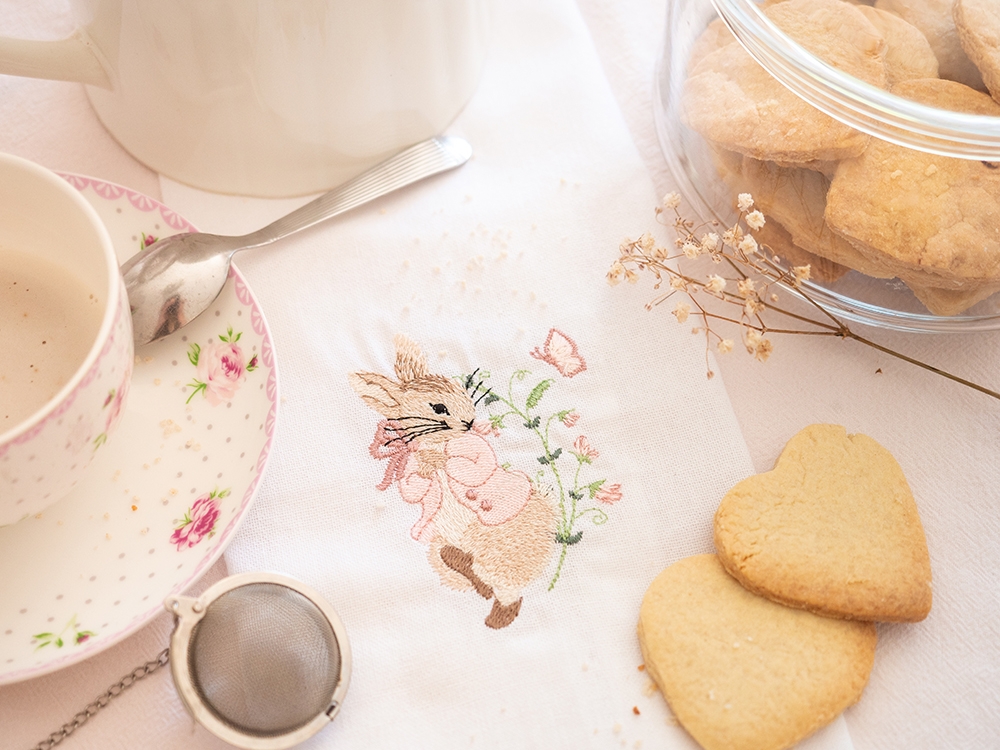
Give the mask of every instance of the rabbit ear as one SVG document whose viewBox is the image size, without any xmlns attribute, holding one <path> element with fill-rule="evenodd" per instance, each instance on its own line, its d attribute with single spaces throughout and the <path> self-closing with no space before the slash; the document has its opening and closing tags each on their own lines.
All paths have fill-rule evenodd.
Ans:
<svg viewBox="0 0 1000 750">
<path fill-rule="evenodd" d="M 401 384 L 420 378 L 427 377 L 429 373 L 425 356 L 417 344 L 403 335 L 397 335 L 394 340 L 396 351 L 395 372 Z"/>
<path fill-rule="evenodd" d="M 379 374 L 366 372 L 349 373 L 349 381 L 352 387 L 367 405 L 387 418 L 394 418 L 400 405 L 400 387 L 395 382 Z"/>
</svg>

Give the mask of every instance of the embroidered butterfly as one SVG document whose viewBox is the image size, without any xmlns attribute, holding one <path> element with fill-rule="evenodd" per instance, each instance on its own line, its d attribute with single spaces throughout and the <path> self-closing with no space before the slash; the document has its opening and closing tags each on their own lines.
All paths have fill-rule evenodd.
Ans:
<svg viewBox="0 0 1000 750">
<path fill-rule="evenodd" d="M 564 377 L 571 378 L 587 369 L 586 362 L 579 353 L 577 345 L 572 339 L 558 329 L 552 328 L 541 350 L 537 347 L 530 352 L 531 356 L 554 366 Z"/>
</svg>

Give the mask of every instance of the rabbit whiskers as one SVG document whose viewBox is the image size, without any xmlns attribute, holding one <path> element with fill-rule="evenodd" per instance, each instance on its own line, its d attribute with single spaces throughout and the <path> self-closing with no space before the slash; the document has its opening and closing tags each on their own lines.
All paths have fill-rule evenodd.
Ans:
<svg viewBox="0 0 1000 750">
<path fill-rule="evenodd" d="M 426 421 L 411 425 L 401 425 L 398 427 L 391 426 L 386 428 L 396 433 L 396 437 L 392 438 L 386 442 L 386 446 L 397 441 L 401 441 L 407 444 L 418 438 L 421 438 L 434 433 L 452 429 L 444 420 L 429 420 L 425 417 L 402 417 L 393 420 L 398 422 L 405 420 L 424 420 Z"/>
</svg>

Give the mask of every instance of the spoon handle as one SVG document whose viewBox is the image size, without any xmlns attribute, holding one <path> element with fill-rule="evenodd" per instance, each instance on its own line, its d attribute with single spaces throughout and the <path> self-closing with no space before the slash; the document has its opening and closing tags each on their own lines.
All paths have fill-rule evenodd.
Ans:
<svg viewBox="0 0 1000 750">
<path fill-rule="evenodd" d="M 326 193 L 265 227 L 241 238 L 240 249 L 265 245 L 316 224 L 425 178 L 460 166 L 470 158 L 472 151 L 468 142 L 456 136 L 438 136 L 419 143 L 405 150 L 331 191 Z"/>
</svg>

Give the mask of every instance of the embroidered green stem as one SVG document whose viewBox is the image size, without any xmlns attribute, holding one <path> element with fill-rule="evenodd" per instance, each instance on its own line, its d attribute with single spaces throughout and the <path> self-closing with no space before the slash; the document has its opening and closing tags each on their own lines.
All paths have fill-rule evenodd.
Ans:
<svg viewBox="0 0 1000 750">
<path fill-rule="evenodd" d="M 555 573 L 546 590 L 552 591 L 561 574 L 561 570 L 568 550 L 568 543 L 564 542 L 561 546 L 561 551 Z"/>
<path fill-rule="evenodd" d="M 555 465 L 555 461 L 561 453 L 561 449 L 555 453 L 551 452 L 548 437 L 548 428 L 551 418 L 546 425 L 546 429 L 544 433 L 539 429 L 526 404 L 525 411 L 521 411 L 513 402 L 513 381 L 521 373 L 521 381 L 529 372 L 524 370 L 518 370 L 509 378 L 507 399 L 498 395 L 499 400 L 511 410 L 502 415 L 514 414 L 524 420 L 524 424 L 536 434 L 542 443 L 547 466 L 551 469 L 557 484 L 559 495 L 559 509 L 562 520 L 557 536 L 561 535 L 566 536 L 571 532 L 571 524 L 567 526 L 567 517 L 565 499 L 565 492 L 558 469 Z"/>
<path fill-rule="evenodd" d="M 597 506 L 579 510 L 580 503 L 587 494 L 590 500 L 598 499 L 603 502 L 615 502 L 620 496 L 618 485 L 614 485 L 611 494 L 606 491 L 600 496 L 605 480 L 601 479 L 581 485 L 583 464 L 590 464 L 599 455 L 582 434 L 567 451 L 557 445 L 552 430 L 554 422 L 559 421 L 567 428 L 573 427 L 579 418 L 574 409 L 563 409 L 550 414 L 542 424 L 542 415 L 535 413 L 536 408 L 546 393 L 557 381 L 548 377 L 538 381 L 523 398 L 523 406 L 515 395 L 515 382 L 523 382 L 531 372 L 527 370 L 516 370 L 508 379 L 506 396 L 493 390 L 487 404 L 498 403 L 503 412 L 489 415 L 490 423 L 498 430 L 505 428 L 504 420 L 508 417 L 516 418 L 539 439 L 544 453 L 536 458 L 541 467 L 534 473 L 535 486 L 540 486 L 547 478 L 546 470 L 550 470 L 559 513 L 556 525 L 554 540 L 561 548 L 555 571 L 548 588 L 552 589 L 560 577 L 569 547 L 580 542 L 583 536 L 583 530 L 574 531 L 576 522 L 589 514 L 595 525 L 601 525 L 608 520 L 607 514 Z M 575 457 L 577 463 L 570 485 L 568 469 L 559 467 L 559 459 L 568 453 Z M 465 376 L 466 390 L 471 385 L 470 376 Z"/>
</svg>

